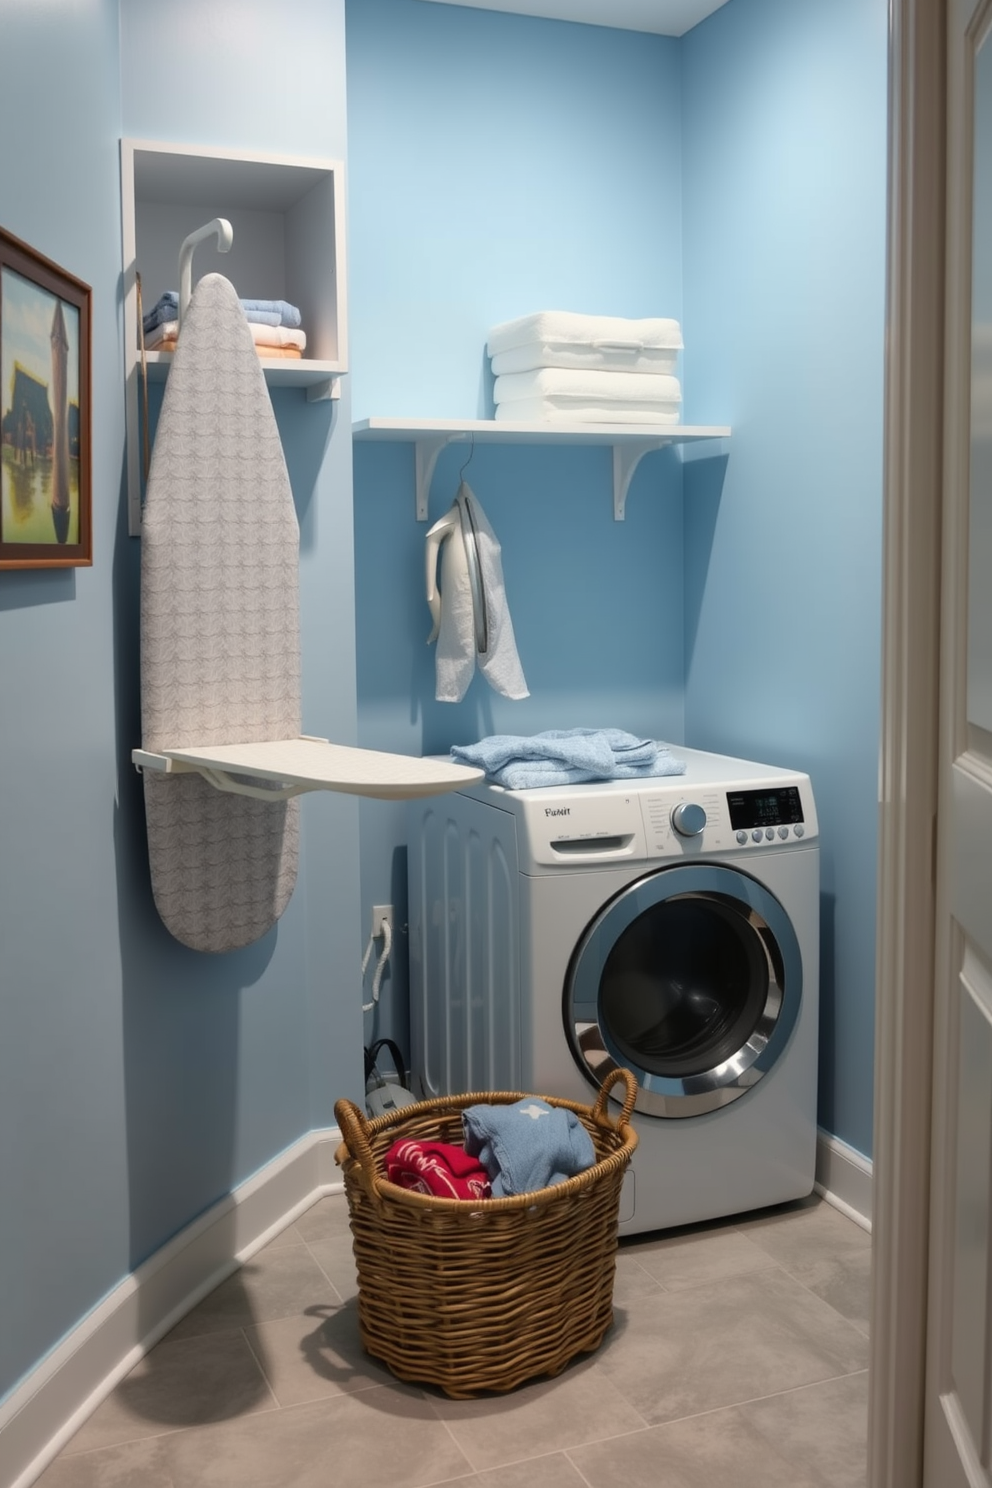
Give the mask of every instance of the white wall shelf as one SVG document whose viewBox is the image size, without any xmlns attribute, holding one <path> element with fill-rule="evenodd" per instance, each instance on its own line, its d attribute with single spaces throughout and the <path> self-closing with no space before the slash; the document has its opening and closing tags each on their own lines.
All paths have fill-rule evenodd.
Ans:
<svg viewBox="0 0 992 1488">
<path fill-rule="evenodd" d="M 240 297 L 283 298 L 300 307 L 308 354 L 300 360 L 259 358 L 269 387 L 298 387 L 310 401 L 337 396 L 339 377 L 347 371 L 347 343 L 344 199 L 344 171 L 340 161 L 253 153 L 125 138 L 121 143 L 126 417 L 129 532 L 140 534 L 142 465 L 139 413 L 140 352 L 139 348 L 136 274 L 140 272 L 143 307 L 146 313 L 165 290 L 178 290 L 178 259 L 181 242 L 211 217 L 223 216 L 233 227 L 233 246 L 223 257 L 207 242 L 197 247 L 194 276 L 220 271 L 233 282 Z M 153 351 L 145 355 L 149 382 L 165 381 L 173 354 Z"/>
<path fill-rule="evenodd" d="M 632 476 L 644 455 L 672 444 L 684 446 L 729 439 L 730 426 L 635 425 L 519 423 L 491 420 L 442 420 L 371 417 L 353 424 L 353 438 L 362 441 L 401 441 L 415 444 L 416 519 L 427 521 L 429 491 L 438 455 L 450 442 L 474 440 L 481 443 L 542 444 L 611 446 L 613 451 L 613 499 L 615 520 L 624 521 L 627 494 Z"/>
<path fill-rule="evenodd" d="M 131 760 L 138 769 L 173 773 L 198 773 L 217 789 L 274 802 L 317 789 L 386 800 L 414 799 L 444 793 L 483 779 L 483 771 L 440 758 L 407 756 L 335 744 L 325 739 L 305 735 L 295 739 L 149 751 L 134 748 Z"/>
</svg>

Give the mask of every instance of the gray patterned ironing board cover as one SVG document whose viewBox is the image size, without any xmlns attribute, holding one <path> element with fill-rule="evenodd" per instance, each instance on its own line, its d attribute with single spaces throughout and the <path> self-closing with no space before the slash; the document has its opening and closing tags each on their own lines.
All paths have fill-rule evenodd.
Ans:
<svg viewBox="0 0 992 1488">
<path fill-rule="evenodd" d="M 258 355 L 234 287 L 220 274 L 201 278 L 191 301 L 165 390 L 149 476 L 142 528 L 141 581 L 141 698 L 143 747 L 147 750 L 292 739 L 300 733 L 299 532 L 283 450 Z M 218 791 L 198 775 L 144 772 L 144 787 L 152 891 L 161 918 L 175 938 L 198 951 L 225 952 L 251 944 L 274 926 L 293 892 L 298 867 L 299 803 L 294 799 L 268 802 Z"/>
</svg>

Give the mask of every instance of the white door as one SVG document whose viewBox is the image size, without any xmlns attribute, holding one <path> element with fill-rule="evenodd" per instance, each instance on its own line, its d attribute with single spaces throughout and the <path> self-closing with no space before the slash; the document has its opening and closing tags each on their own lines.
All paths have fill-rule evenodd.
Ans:
<svg viewBox="0 0 992 1488">
<path fill-rule="evenodd" d="M 924 1444 L 925 1488 L 992 1488 L 992 0 L 952 0 L 949 7 L 947 335 L 941 670 L 941 729 L 938 828 L 931 1238 Z"/>
</svg>

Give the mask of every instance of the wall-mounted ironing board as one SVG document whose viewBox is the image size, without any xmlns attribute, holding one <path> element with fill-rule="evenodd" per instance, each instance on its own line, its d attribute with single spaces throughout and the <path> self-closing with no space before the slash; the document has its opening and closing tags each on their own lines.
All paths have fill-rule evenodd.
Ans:
<svg viewBox="0 0 992 1488">
<path fill-rule="evenodd" d="M 162 920 L 177 939 L 198 951 L 224 952 L 248 945 L 272 928 L 287 905 L 297 877 L 299 827 L 297 794 L 315 788 L 390 798 L 440 793 L 482 776 L 455 764 L 350 749 L 301 736 L 299 613 L 299 530 L 278 429 L 250 330 L 234 288 L 222 275 L 205 275 L 181 316 L 182 330 L 163 398 L 142 520 L 141 643 L 142 748 L 132 755 L 143 774 L 152 892 Z"/>
</svg>

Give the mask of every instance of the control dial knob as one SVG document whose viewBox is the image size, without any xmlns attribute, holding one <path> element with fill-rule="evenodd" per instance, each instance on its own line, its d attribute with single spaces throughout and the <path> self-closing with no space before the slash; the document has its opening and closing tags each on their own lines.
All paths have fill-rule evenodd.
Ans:
<svg viewBox="0 0 992 1488">
<path fill-rule="evenodd" d="M 698 835 L 702 832 L 706 822 L 706 814 L 704 808 L 695 802 L 682 802 L 673 809 L 671 819 L 674 830 L 684 837 L 690 837 Z"/>
</svg>

